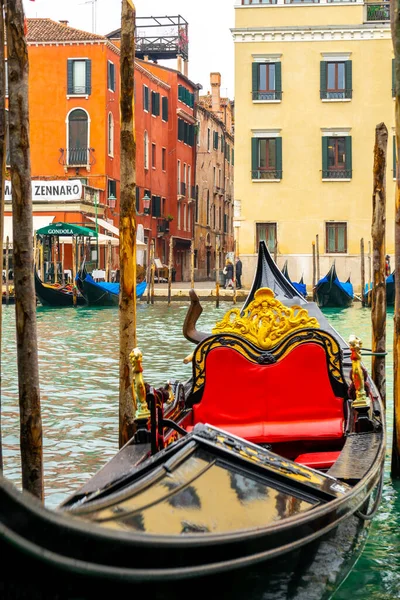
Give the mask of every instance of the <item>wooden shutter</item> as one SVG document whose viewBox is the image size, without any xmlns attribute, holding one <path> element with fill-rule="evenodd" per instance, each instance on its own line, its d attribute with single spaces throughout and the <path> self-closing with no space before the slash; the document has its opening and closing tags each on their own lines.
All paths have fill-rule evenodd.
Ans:
<svg viewBox="0 0 400 600">
<path fill-rule="evenodd" d="M 72 95 L 74 91 L 73 86 L 73 62 L 75 62 L 71 59 L 67 59 L 67 93 L 68 95 Z"/>
<path fill-rule="evenodd" d="M 345 97 L 348 98 L 352 98 L 352 62 L 352 60 L 345 61 Z"/>
<path fill-rule="evenodd" d="M 182 119 L 178 119 L 178 140 L 183 141 L 184 141 L 184 122 Z"/>
<path fill-rule="evenodd" d="M 160 93 L 156 93 L 155 96 L 155 111 L 156 109 L 155 115 L 158 116 L 160 115 Z"/>
<path fill-rule="evenodd" d="M 281 100 L 282 94 L 282 79 L 281 64 L 282 63 L 279 62 L 275 63 L 275 96 L 276 100 Z"/>
<path fill-rule="evenodd" d="M 252 138 L 251 142 L 252 154 L 251 160 L 252 166 L 252 173 L 251 175 L 252 179 L 258 179 L 259 152 L 259 147 L 258 138 Z"/>
<path fill-rule="evenodd" d="M 189 125 L 189 145 L 193 147 L 194 146 L 195 134 L 195 129 L 193 125 Z"/>
<path fill-rule="evenodd" d="M 168 120 L 168 97 L 164 96 L 163 98 L 162 96 L 162 119 L 167 122 Z"/>
<path fill-rule="evenodd" d="M 218 137 L 218 132 L 214 132 L 213 135 L 214 139 L 213 141 L 213 145 L 214 149 L 218 150 L 218 141 L 219 135 Z"/>
<path fill-rule="evenodd" d="M 325 99 L 327 94 L 327 65 L 326 61 L 320 61 L 320 97 L 321 99 Z"/>
<path fill-rule="evenodd" d="M 397 173 L 396 164 L 396 137 L 394 134 L 393 139 L 393 178 L 396 178 Z"/>
<path fill-rule="evenodd" d="M 348 171 L 348 178 L 352 178 L 352 140 L 351 136 L 346 136 L 345 139 L 345 150 L 346 154 L 345 159 L 345 163 L 346 171 Z"/>
<path fill-rule="evenodd" d="M 88 59 L 86 61 L 86 94 L 89 95 L 91 94 L 91 61 L 92 60 Z"/>
<path fill-rule="evenodd" d="M 327 178 L 328 162 L 328 140 L 329 138 L 323 135 L 322 140 L 322 178 Z"/>
<path fill-rule="evenodd" d="M 276 171 L 277 171 L 276 176 L 277 180 L 282 178 L 282 138 L 277 136 L 276 141 Z"/>
<path fill-rule="evenodd" d="M 252 99 L 257 101 L 258 97 L 259 83 L 258 79 L 259 67 L 259 63 L 252 63 Z"/>
</svg>

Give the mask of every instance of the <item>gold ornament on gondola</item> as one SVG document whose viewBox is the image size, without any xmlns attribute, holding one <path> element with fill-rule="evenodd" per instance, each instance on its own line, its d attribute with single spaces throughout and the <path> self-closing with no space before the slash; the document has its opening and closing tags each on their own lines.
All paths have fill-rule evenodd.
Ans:
<svg viewBox="0 0 400 600">
<path fill-rule="evenodd" d="M 349 345 L 351 352 L 352 369 L 351 374 L 351 378 L 353 382 L 356 394 L 356 397 L 352 404 L 353 408 L 357 409 L 362 408 L 370 408 L 370 400 L 367 396 L 365 389 L 365 381 L 364 374 L 361 362 L 361 358 L 362 340 L 355 335 L 351 335 L 349 339 Z"/>
<path fill-rule="evenodd" d="M 264 350 L 270 349 L 289 334 L 297 330 L 308 328 L 319 328 L 319 324 L 316 318 L 310 317 L 307 310 L 298 305 L 287 307 L 274 297 L 273 291 L 268 288 L 260 288 L 255 294 L 254 299 L 244 311 L 242 316 L 240 309 L 232 309 L 228 311 L 222 321 L 218 322 L 212 332 L 216 334 L 225 333 L 231 333 L 239 335 Z"/>
<path fill-rule="evenodd" d="M 135 419 L 145 419 L 150 417 L 150 412 L 147 404 L 146 395 L 146 390 L 143 375 L 142 358 L 143 360 L 142 354 L 139 348 L 135 348 L 130 354 L 129 357 L 132 367 L 133 378 L 132 381 L 132 393 L 135 411 Z"/>
</svg>

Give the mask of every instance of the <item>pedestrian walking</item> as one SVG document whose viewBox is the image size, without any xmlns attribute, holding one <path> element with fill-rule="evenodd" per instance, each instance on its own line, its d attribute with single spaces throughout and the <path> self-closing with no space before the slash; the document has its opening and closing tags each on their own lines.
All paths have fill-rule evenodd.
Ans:
<svg viewBox="0 0 400 600">
<path fill-rule="evenodd" d="M 386 255 L 385 260 L 385 268 L 386 276 L 389 276 L 391 274 L 390 257 L 389 255 Z"/>
<path fill-rule="evenodd" d="M 242 287 L 241 281 L 242 271 L 242 263 L 239 257 L 237 255 L 236 260 L 236 285 L 237 289 L 241 289 Z"/>
<path fill-rule="evenodd" d="M 228 259 L 225 264 L 224 273 L 226 277 L 225 280 L 225 290 L 229 287 L 234 287 L 233 281 L 233 277 L 234 271 L 232 262 Z"/>
</svg>

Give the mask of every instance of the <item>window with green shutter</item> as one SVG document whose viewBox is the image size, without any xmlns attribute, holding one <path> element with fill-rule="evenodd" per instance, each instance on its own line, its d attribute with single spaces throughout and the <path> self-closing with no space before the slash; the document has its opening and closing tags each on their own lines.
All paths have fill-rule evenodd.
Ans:
<svg viewBox="0 0 400 600">
<path fill-rule="evenodd" d="M 151 111 L 154 116 L 159 116 L 160 112 L 160 94 L 156 92 L 152 91 L 151 94 Z"/>
<path fill-rule="evenodd" d="M 336 137 L 322 136 L 322 179 L 352 179 L 352 140 L 351 136 L 340 136 Z"/>
<path fill-rule="evenodd" d="M 282 179 L 282 138 L 278 137 L 266 138 L 252 138 L 252 180 L 278 180 Z"/>
<path fill-rule="evenodd" d="M 111 91 L 115 92 L 116 87 L 115 70 L 115 64 L 110 61 L 108 61 L 108 89 Z"/>
<path fill-rule="evenodd" d="M 91 95 L 91 59 L 67 59 L 67 95 Z"/>
<path fill-rule="evenodd" d="M 256 247 L 258 252 L 259 242 L 264 241 L 267 246 L 269 250 L 272 254 L 275 250 L 277 242 L 277 224 L 269 222 L 267 223 L 256 223 Z"/>
<path fill-rule="evenodd" d="M 148 86 L 144 85 L 143 86 L 143 107 L 144 111 L 149 111 L 149 90 Z"/>
<path fill-rule="evenodd" d="M 347 223 L 343 222 L 330 222 L 326 224 L 326 253 L 347 253 Z"/>
<path fill-rule="evenodd" d="M 337 100 L 348 99 L 352 98 L 352 60 L 348 60 L 344 61 L 320 61 L 320 99 Z"/>
<path fill-rule="evenodd" d="M 162 119 L 163 121 L 168 122 L 168 97 L 164 96 L 162 98 Z"/>
<path fill-rule="evenodd" d="M 152 196 L 151 213 L 152 217 L 160 217 L 162 216 L 161 207 L 161 197 L 159 196 Z"/>
<path fill-rule="evenodd" d="M 216 150 L 218 150 L 218 143 L 219 137 L 218 132 L 214 132 L 213 135 L 213 148 Z"/>
<path fill-rule="evenodd" d="M 280 61 L 275 63 L 252 63 L 252 97 L 253 101 L 274 101 L 282 99 L 282 78 L 281 65 Z"/>
<path fill-rule="evenodd" d="M 178 119 L 178 140 L 180 141 L 184 141 L 184 122 L 182 119 Z"/>
</svg>

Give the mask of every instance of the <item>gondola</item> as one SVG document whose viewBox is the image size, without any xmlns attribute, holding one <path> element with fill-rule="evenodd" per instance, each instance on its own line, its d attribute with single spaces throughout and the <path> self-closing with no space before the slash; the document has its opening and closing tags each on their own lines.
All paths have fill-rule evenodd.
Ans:
<svg viewBox="0 0 400 600">
<path fill-rule="evenodd" d="M 345 308 L 351 306 L 354 296 L 353 287 L 350 281 L 350 276 L 346 282 L 340 282 L 336 272 L 335 264 L 334 262 L 326 276 L 319 280 L 315 288 L 315 297 L 319 306 L 322 307 L 340 307 Z"/>
<path fill-rule="evenodd" d="M 35 290 L 37 298 L 43 306 L 52 307 L 69 307 L 86 304 L 84 297 L 75 289 L 75 300 L 74 297 L 74 291 L 72 285 L 65 285 L 45 284 L 40 279 L 36 269 L 34 270 L 35 278 Z"/>
<path fill-rule="evenodd" d="M 307 296 L 307 292 L 306 285 L 303 280 L 303 275 L 301 278 L 299 282 L 295 282 L 291 281 L 288 271 L 288 262 L 286 259 L 284 266 L 282 270 L 282 273 L 286 278 L 300 294 L 306 298 Z"/>
<path fill-rule="evenodd" d="M 8 298 L 8 302 L 7 300 L 5 292 L 3 292 L 2 297 L 2 304 L 5 305 L 8 303 L 10 305 L 14 305 L 15 303 L 15 296 L 14 294 L 10 294 Z"/>
<path fill-rule="evenodd" d="M 395 282 L 394 278 L 396 273 L 393 271 L 386 279 L 386 304 L 389 306 L 393 306 L 395 301 Z M 365 293 L 367 298 L 367 302 L 368 306 L 371 306 L 372 298 L 372 284 L 366 284 L 365 289 Z"/>
<path fill-rule="evenodd" d="M 380 396 L 361 362 L 361 341 L 353 335 L 348 345 L 329 324 L 315 303 L 302 299 L 272 261 L 265 244 L 261 242 L 256 277 L 243 309 L 230 309 L 210 334 L 198 331 L 196 325 L 202 309 L 194 291 L 183 328 L 185 337 L 196 344 L 193 354 L 184 360 L 192 365 L 192 375 L 186 382 L 170 382 L 158 389 L 144 383 L 141 350 L 132 350 L 132 388 L 136 435 L 80 489 L 64 501 L 57 511 L 50 511 L 0 476 L 0 589 L 16 593 L 12 597 L 49 598 L 95 598 L 100 595 L 145 594 L 152 598 L 176 598 L 189 589 L 196 598 L 224 589 L 229 598 L 321 600 L 329 597 L 347 574 L 361 550 L 366 528 L 378 508 L 382 489 L 385 442 L 384 412 Z"/>
<path fill-rule="evenodd" d="M 76 282 L 78 288 L 88 305 L 93 306 L 118 306 L 119 302 L 119 295 L 120 283 L 96 282 L 89 273 L 87 273 L 84 267 L 77 274 Z M 140 299 L 143 295 L 146 289 L 147 284 L 144 280 L 136 285 L 136 298 Z"/>
</svg>

